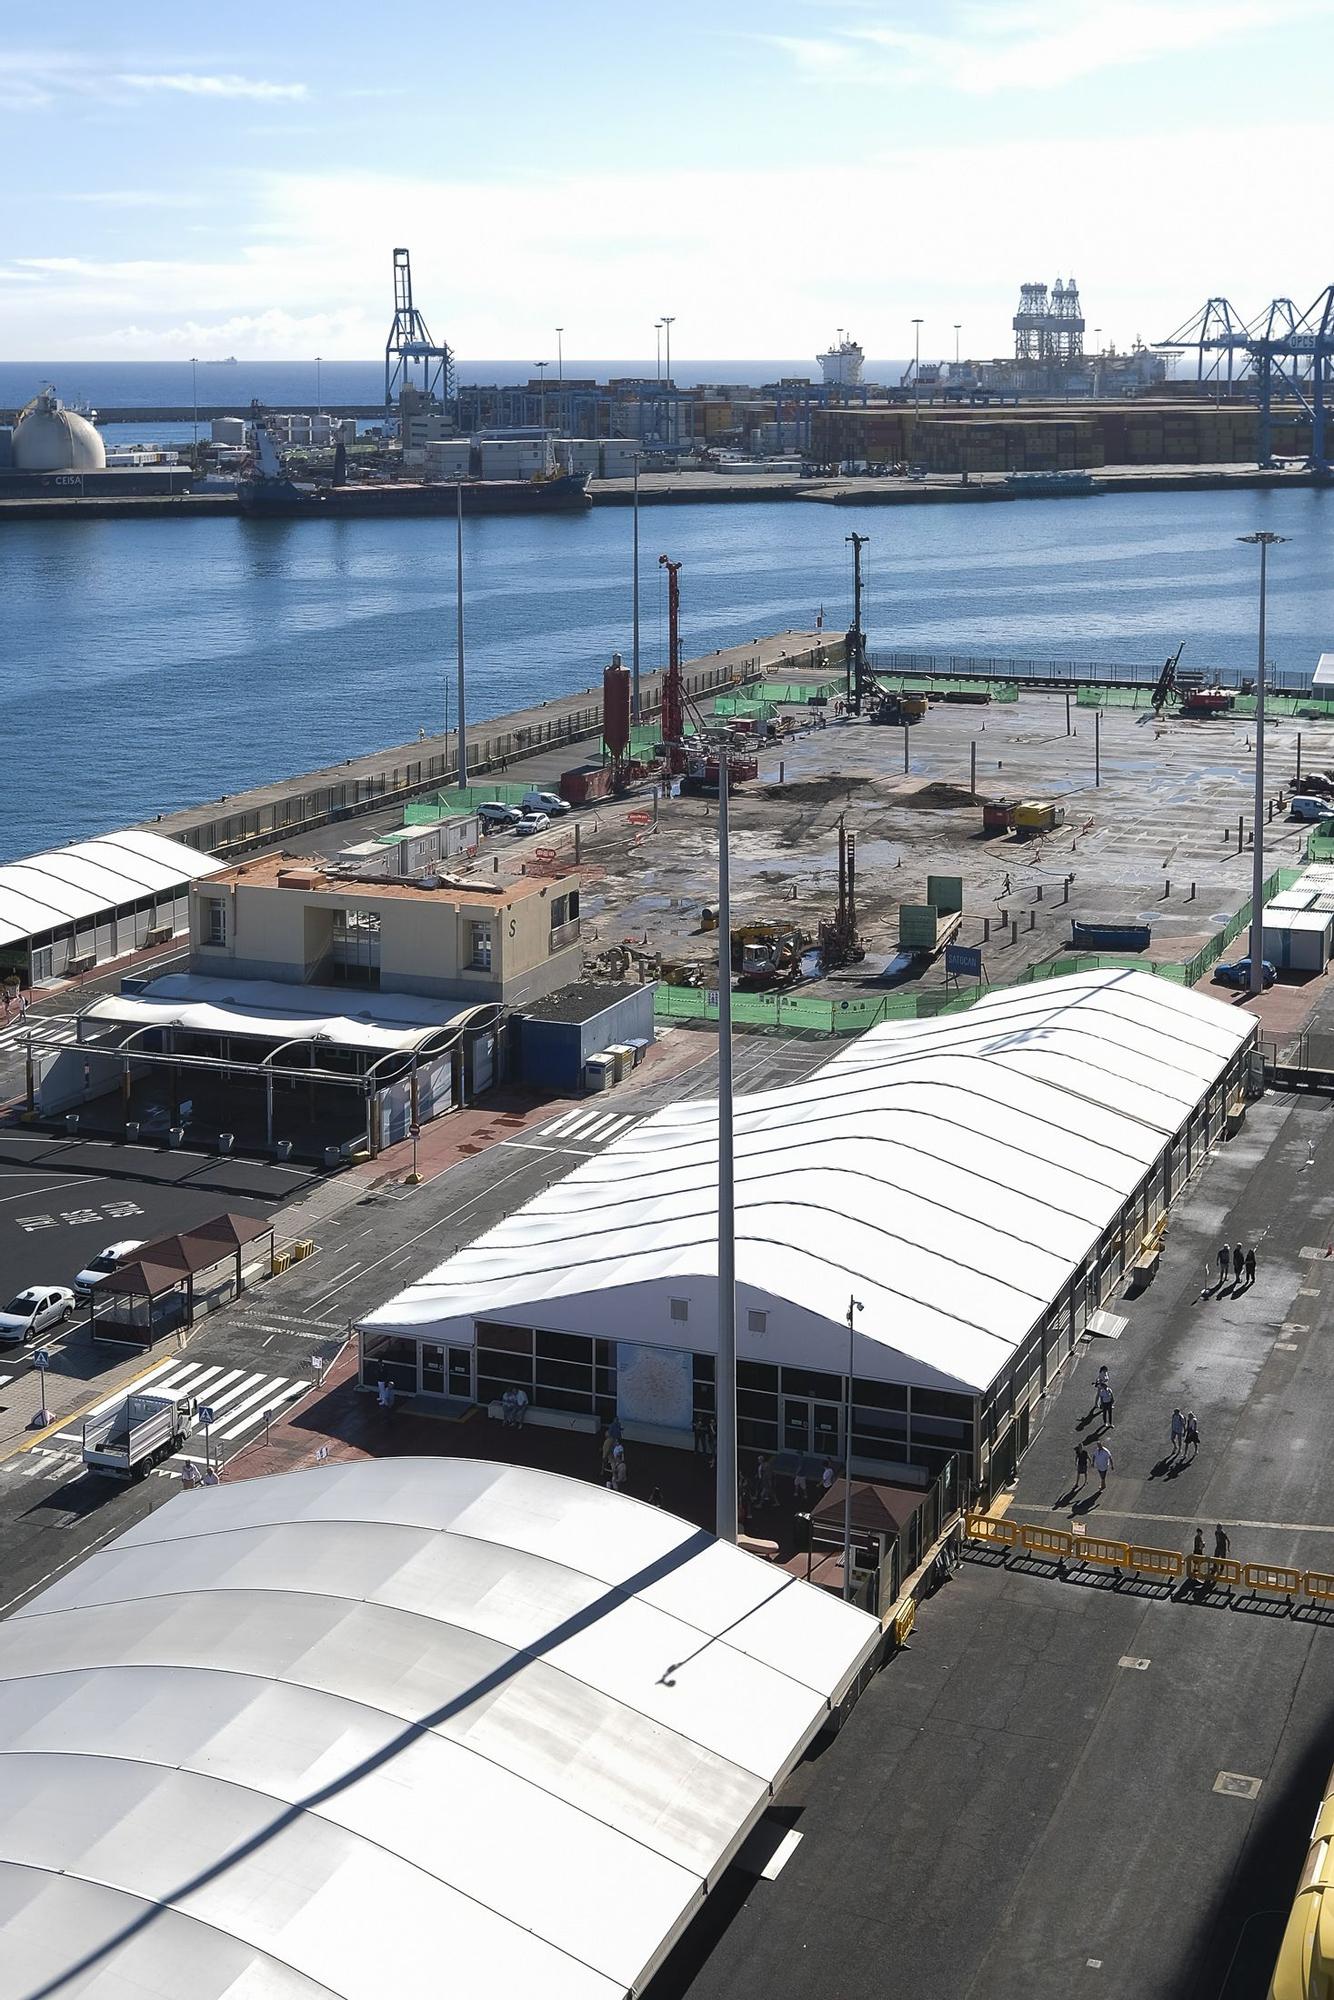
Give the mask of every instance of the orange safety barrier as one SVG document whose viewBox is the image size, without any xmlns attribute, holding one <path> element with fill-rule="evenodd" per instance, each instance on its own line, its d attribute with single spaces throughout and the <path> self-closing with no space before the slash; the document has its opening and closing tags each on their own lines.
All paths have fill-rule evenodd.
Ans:
<svg viewBox="0 0 1334 2000">
<path fill-rule="evenodd" d="M 1303 1577 L 1303 1587 L 1307 1596 L 1318 1602 L 1334 1602 L 1334 1574 L 1329 1573 L 1306 1571 Z"/>
<path fill-rule="evenodd" d="M 1017 1525 L 1012 1521 L 982 1513 L 970 1513 L 965 1516 L 965 1532 L 969 1539 L 1003 1547 L 1012 1547 L 1018 1539 Z"/>
<path fill-rule="evenodd" d="M 1068 1531 L 1051 1528 L 1043 1525 L 1025 1523 L 1020 1530 L 1020 1543 L 1025 1550 L 1032 1554 L 1053 1556 L 1062 1559 L 1071 1555 L 1076 1548 L 1076 1540 Z"/>
<path fill-rule="evenodd" d="M 1109 1538 L 1082 1535 L 1075 1538 L 1075 1547 L 1077 1559 L 1082 1562 L 1097 1564 L 1120 1570 L 1130 1567 L 1130 1548 L 1125 1542 Z"/>
<path fill-rule="evenodd" d="M 1185 1557 L 1185 1574 L 1192 1582 L 1218 1586 L 1226 1585 L 1229 1589 L 1238 1587 L 1242 1580 L 1242 1566 L 1239 1560 L 1230 1558 L 1219 1558 L 1192 1554 Z"/>
<path fill-rule="evenodd" d="M 890 1624 L 895 1647 L 901 1648 L 905 1645 L 915 1626 L 916 1601 L 909 1596 L 896 1608 Z"/>
<path fill-rule="evenodd" d="M 1182 1576 L 1184 1568 L 1184 1559 L 1180 1552 L 1132 1544 L 1129 1549 L 1129 1566 L 1140 1574 L 1174 1579 Z"/>
<path fill-rule="evenodd" d="M 1290 1598 L 1303 1589 L 1303 1574 L 1296 1569 L 1284 1566 L 1259 1563 L 1249 1563 L 1244 1566 L 1243 1579 L 1246 1587 L 1253 1591 L 1261 1591 Z"/>
</svg>

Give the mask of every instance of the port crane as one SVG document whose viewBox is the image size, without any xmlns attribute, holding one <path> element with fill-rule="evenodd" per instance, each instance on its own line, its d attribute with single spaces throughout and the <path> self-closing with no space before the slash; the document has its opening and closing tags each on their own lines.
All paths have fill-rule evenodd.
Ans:
<svg viewBox="0 0 1334 2000">
<path fill-rule="evenodd" d="M 1156 344 L 1163 350 L 1197 350 L 1196 380 L 1214 383 L 1221 397 L 1224 381 L 1229 397 L 1238 383 L 1259 408 L 1257 459 L 1260 467 L 1271 467 L 1274 405 L 1286 403 L 1302 411 L 1311 422 L 1309 468 L 1324 480 L 1330 477 L 1327 398 L 1334 355 L 1334 287 L 1323 290 L 1305 311 L 1299 311 L 1290 297 L 1276 298 L 1248 323 L 1225 297 L 1214 296 L 1168 340 Z"/>
<path fill-rule="evenodd" d="M 391 419 L 394 406 L 404 387 L 411 385 L 413 364 L 421 365 L 420 391 L 428 401 L 446 402 L 454 395 L 454 357 L 448 345 L 434 340 L 419 309 L 414 304 L 409 249 L 400 246 L 393 251 L 394 317 L 385 348 L 385 419 Z"/>
</svg>

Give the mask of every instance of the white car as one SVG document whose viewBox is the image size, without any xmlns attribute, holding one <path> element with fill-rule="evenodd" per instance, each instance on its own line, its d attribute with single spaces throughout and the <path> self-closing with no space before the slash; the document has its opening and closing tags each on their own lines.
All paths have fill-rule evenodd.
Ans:
<svg viewBox="0 0 1334 2000">
<path fill-rule="evenodd" d="M 478 805 L 476 810 L 479 821 L 484 829 L 489 830 L 517 825 L 523 815 L 518 808 L 499 801 L 488 801 Z"/>
<path fill-rule="evenodd" d="M 75 1310 L 74 1292 L 65 1287 L 39 1285 L 28 1287 L 18 1293 L 0 1313 L 0 1343 L 16 1345 L 26 1342 L 51 1327 L 69 1319 Z"/>
<path fill-rule="evenodd" d="M 521 817 L 514 829 L 515 834 L 519 836 L 530 836 L 546 831 L 550 825 L 550 820 L 547 814 L 540 812 L 528 812 Z"/>
<path fill-rule="evenodd" d="M 74 1294 L 81 1299 L 86 1299 L 105 1278 L 124 1264 L 143 1246 L 143 1239 L 126 1239 L 109 1246 L 92 1259 L 86 1267 L 78 1272 L 73 1281 Z"/>
<path fill-rule="evenodd" d="M 545 814 L 555 818 L 571 812 L 571 803 L 550 791 L 534 790 L 525 794 L 522 800 L 522 809 L 525 814 Z"/>
</svg>

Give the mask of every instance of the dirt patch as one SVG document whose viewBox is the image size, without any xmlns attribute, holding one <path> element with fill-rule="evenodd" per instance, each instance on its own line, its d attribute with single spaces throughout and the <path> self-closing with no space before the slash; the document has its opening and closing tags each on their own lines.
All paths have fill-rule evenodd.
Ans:
<svg viewBox="0 0 1334 2000">
<path fill-rule="evenodd" d="M 840 799 L 851 799 L 858 794 L 872 789 L 872 781 L 838 775 L 825 778 L 798 781 L 761 787 L 749 795 L 779 804 L 784 802 L 800 806 L 824 806 Z"/>
<path fill-rule="evenodd" d="M 932 782 L 910 792 L 905 790 L 896 796 L 894 803 L 903 808 L 919 810 L 949 810 L 976 805 L 975 797 L 965 788 L 944 782 Z"/>
</svg>

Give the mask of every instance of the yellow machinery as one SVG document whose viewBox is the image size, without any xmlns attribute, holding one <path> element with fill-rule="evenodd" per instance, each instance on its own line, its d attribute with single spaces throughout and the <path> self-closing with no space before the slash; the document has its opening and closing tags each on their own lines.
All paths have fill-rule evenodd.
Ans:
<svg viewBox="0 0 1334 2000">
<path fill-rule="evenodd" d="M 1312 1831 L 1310 1844 L 1269 1990 L 1270 2000 L 1326 2000 L 1334 1990 L 1334 1773 L 1331 1777 Z"/>
</svg>

